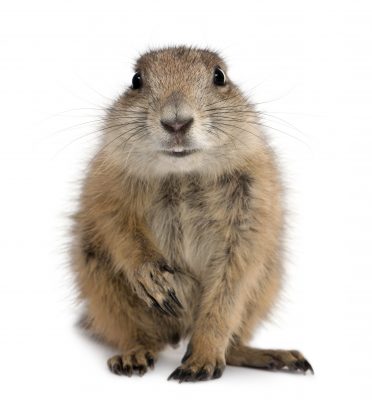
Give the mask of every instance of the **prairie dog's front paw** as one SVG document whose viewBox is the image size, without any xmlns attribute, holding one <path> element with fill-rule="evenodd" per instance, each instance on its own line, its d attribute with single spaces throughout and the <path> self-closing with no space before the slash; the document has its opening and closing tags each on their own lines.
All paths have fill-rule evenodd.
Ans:
<svg viewBox="0 0 372 400">
<path fill-rule="evenodd" d="M 149 307 L 153 307 L 162 313 L 168 316 L 178 317 L 183 307 L 176 294 L 174 276 L 175 270 L 164 262 L 146 262 L 136 269 L 134 276 L 134 288 L 137 294 Z"/>
<path fill-rule="evenodd" d="M 153 369 L 155 364 L 156 356 L 156 352 L 149 349 L 143 348 L 140 347 L 121 355 L 117 355 L 110 358 L 107 362 L 110 371 L 117 375 L 125 375 L 129 377 L 134 373 L 136 373 L 140 376 L 142 376 L 147 372 L 148 368 Z"/>
<path fill-rule="evenodd" d="M 168 378 L 168 380 L 174 379 L 180 382 L 188 382 L 203 381 L 213 379 L 217 379 L 221 377 L 223 372 L 225 368 L 225 362 L 222 358 L 211 355 L 201 355 L 193 354 L 182 363 Z"/>
</svg>

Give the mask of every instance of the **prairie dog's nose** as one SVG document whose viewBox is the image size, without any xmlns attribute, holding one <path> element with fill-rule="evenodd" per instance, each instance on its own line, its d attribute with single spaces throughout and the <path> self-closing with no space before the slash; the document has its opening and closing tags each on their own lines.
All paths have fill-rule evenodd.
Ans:
<svg viewBox="0 0 372 400">
<path fill-rule="evenodd" d="M 165 100 L 161 107 L 160 122 L 164 129 L 169 133 L 175 135 L 180 136 L 187 133 L 193 122 L 193 111 L 184 94 L 180 91 L 173 91 Z"/>
<path fill-rule="evenodd" d="M 176 133 L 180 133 L 184 134 L 188 131 L 191 126 L 193 122 L 193 119 L 194 118 L 190 117 L 186 119 L 161 119 L 161 121 L 160 121 L 162 125 L 166 131 L 172 134 Z"/>
</svg>

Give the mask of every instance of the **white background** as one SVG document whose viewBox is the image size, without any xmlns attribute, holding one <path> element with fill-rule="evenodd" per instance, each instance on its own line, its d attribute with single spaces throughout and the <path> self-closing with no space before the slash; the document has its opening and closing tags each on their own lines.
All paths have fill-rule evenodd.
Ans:
<svg viewBox="0 0 372 400">
<path fill-rule="evenodd" d="M 268 399 L 371 398 L 371 344 L 372 192 L 371 183 L 372 161 L 372 3 L 368 1 L 277 1 L 132 1 L 2 1 L 0 8 L 0 222 L 1 269 L 0 274 L 0 396 L 4 399 L 132 398 L 141 399 L 229 398 Z M 185 348 L 168 350 L 162 355 L 154 371 L 141 378 L 117 377 L 109 373 L 105 364 L 113 350 L 88 340 L 74 326 L 78 313 L 74 300 L 66 253 L 68 218 L 75 206 L 78 184 L 97 138 L 97 123 L 105 106 L 130 83 L 134 59 L 146 48 L 179 43 L 206 46 L 220 50 L 230 66 L 230 75 L 269 116 L 264 119 L 280 158 L 288 189 L 287 202 L 290 211 L 288 243 L 288 276 L 283 297 L 274 314 L 274 320 L 258 331 L 254 342 L 258 347 L 299 348 L 313 364 L 316 374 L 305 376 L 228 367 L 220 380 L 197 384 L 178 384 L 165 379 L 177 367 Z"/>
</svg>

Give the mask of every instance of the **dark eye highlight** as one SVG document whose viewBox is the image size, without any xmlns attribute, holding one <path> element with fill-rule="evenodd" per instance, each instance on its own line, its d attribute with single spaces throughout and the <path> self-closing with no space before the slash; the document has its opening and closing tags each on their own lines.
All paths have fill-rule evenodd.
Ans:
<svg viewBox="0 0 372 400">
<path fill-rule="evenodd" d="M 132 86 L 131 86 L 133 90 L 136 90 L 141 88 L 142 86 L 142 78 L 140 72 L 136 72 L 133 77 L 132 80 Z"/>
<path fill-rule="evenodd" d="M 226 83 L 226 78 L 225 74 L 221 68 L 217 66 L 214 71 L 214 77 L 213 81 L 216 86 L 224 86 Z"/>
</svg>

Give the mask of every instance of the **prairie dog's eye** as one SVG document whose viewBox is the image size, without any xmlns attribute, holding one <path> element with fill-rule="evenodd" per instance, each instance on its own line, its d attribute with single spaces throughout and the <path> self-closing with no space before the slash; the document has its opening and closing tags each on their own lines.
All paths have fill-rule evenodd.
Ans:
<svg viewBox="0 0 372 400">
<path fill-rule="evenodd" d="M 226 83 L 226 78 L 225 74 L 221 68 L 217 66 L 214 71 L 214 84 L 218 86 L 224 86 Z"/>
<path fill-rule="evenodd" d="M 142 86 L 142 78 L 140 72 L 136 72 L 133 77 L 132 80 L 132 89 L 135 90 L 140 89 Z"/>
</svg>

